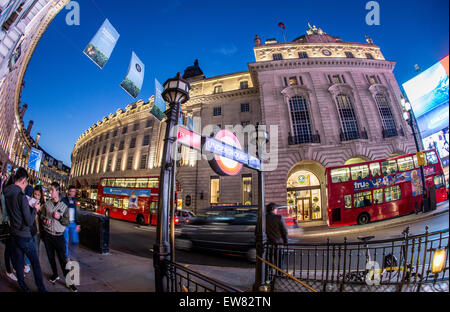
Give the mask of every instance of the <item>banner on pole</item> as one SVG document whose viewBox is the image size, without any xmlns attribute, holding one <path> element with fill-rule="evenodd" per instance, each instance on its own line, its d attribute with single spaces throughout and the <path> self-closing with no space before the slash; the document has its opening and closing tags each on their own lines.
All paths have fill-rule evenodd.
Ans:
<svg viewBox="0 0 450 312">
<path fill-rule="evenodd" d="M 145 66 L 141 60 L 137 56 L 133 51 L 127 75 L 120 85 L 126 92 L 136 99 L 141 91 L 144 79 L 145 71 Z"/>
<path fill-rule="evenodd" d="M 155 92 L 154 103 L 152 108 L 150 112 L 152 114 L 160 121 L 162 121 L 164 117 L 164 114 L 166 110 L 166 103 L 163 98 L 162 94 L 164 90 L 163 86 L 159 83 L 157 79 L 155 79 Z"/>
<path fill-rule="evenodd" d="M 28 169 L 30 169 L 39 172 L 40 170 L 42 160 L 43 156 L 43 152 L 34 148 L 32 148 L 30 154 L 28 165 Z"/>
<path fill-rule="evenodd" d="M 116 30 L 111 24 L 107 18 L 96 34 L 85 49 L 83 54 L 87 55 L 95 64 L 97 64 L 102 70 L 108 61 L 111 55 L 120 36 L 120 35 Z"/>
</svg>

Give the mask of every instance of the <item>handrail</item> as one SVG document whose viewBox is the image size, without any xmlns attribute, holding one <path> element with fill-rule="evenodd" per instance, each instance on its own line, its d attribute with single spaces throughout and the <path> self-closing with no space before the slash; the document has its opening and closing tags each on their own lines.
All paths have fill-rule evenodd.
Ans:
<svg viewBox="0 0 450 312">
<path fill-rule="evenodd" d="M 192 270 L 184 266 L 177 263 L 172 262 L 168 260 L 164 260 L 164 262 L 168 263 L 168 264 L 189 274 L 200 279 L 217 287 L 219 287 L 228 292 L 243 292 L 243 290 L 234 287 L 223 282 L 218 281 L 211 278 L 201 273 Z"/>
<path fill-rule="evenodd" d="M 276 270 L 281 273 L 285 275 L 291 279 L 305 287 L 313 292 L 319 292 L 319 291 L 306 284 L 288 273 L 277 267 L 264 259 L 263 259 L 258 256 L 257 255 L 257 259 L 262 262 Z"/>
</svg>

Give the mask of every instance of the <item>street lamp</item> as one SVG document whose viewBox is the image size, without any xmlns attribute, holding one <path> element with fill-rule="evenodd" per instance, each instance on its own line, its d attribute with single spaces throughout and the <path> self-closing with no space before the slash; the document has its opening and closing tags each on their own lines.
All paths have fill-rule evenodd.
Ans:
<svg viewBox="0 0 450 312">
<path fill-rule="evenodd" d="M 262 151 L 260 151 L 261 146 L 269 142 L 267 131 L 260 131 L 260 126 L 257 122 L 256 132 L 250 137 L 250 143 L 251 143 L 256 145 L 256 157 L 261 160 L 261 167 L 258 171 L 258 190 L 259 216 L 255 234 L 256 238 L 256 252 L 257 256 L 255 274 L 255 283 L 253 287 L 253 291 L 262 291 L 265 283 L 265 265 L 259 258 L 264 259 L 265 257 L 265 251 L 264 247 L 267 241 L 266 228 L 266 211 L 265 204 L 264 181 L 263 162 L 262 157 Z"/>
<path fill-rule="evenodd" d="M 174 163 L 172 157 L 173 146 L 176 142 L 177 138 L 173 135 L 174 129 L 177 125 L 181 105 L 189 100 L 190 84 L 181 77 L 180 73 L 177 73 L 176 77 L 168 80 L 164 83 L 164 90 L 162 94 L 163 99 L 169 103 L 169 109 L 165 112 L 166 118 L 166 129 L 160 178 L 158 216 L 156 242 L 154 249 L 154 254 L 155 286 L 156 292 L 164 292 L 165 287 L 164 283 L 166 279 L 164 278 L 167 274 L 167 267 L 164 262 L 169 260 L 170 251 L 169 240 L 169 211 L 171 196 L 169 195 L 171 186 L 171 179 L 174 172 Z"/>
<path fill-rule="evenodd" d="M 412 109 L 412 107 L 408 100 L 403 97 L 402 97 L 401 101 L 401 105 L 403 109 L 404 113 L 403 114 L 404 119 L 408 122 L 412 130 L 413 136 L 415 141 L 417 152 L 420 153 L 421 151 L 417 132 L 416 131 L 415 122 L 414 124 L 415 118 L 414 113 Z M 420 166 L 420 167 L 422 179 L 422 185 L 423 191 L 424 203 L 428 200 L 428 196 L 426 187 L 426 183 L 423 165 Z M 422 205 L 422 210 L 424 213 L 424 205 Z"/>
</svg>

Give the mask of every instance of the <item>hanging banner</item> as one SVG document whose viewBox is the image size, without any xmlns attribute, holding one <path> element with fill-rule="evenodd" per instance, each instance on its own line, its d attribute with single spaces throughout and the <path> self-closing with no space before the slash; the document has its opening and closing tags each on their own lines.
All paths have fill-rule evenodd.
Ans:
<svg viewBox="0 0 450 312">
<path fill-rule="evenodd" d="M 142 62 L 137 56 L 133 51 L 127 75 L 123 81 L 120 86 L 128 93 L 134 98 L 136 99 L 141 91 L 144 79 L 145 71 L 145 66 Z"/>
<path fill-rule="evenodd" d="M 43 156 L 43 152 L 34 148 L 32 148 L 30 154 L 28 165 L 28 169 L 30 169 L 39 172 L 40 170 L 42 160 Z"/>
<path fill-rule="evenodd" d="M 160 121 L 162 121 L 164 117 L 164 114 L 166 110 L 166 103 L 162 97 L 162 94 L 164 90 L 163 86 L 159 83 L 157 79 L 155 79 L 155 92 L 154 103 L 152 108 L 150 112 L 152 114 Z"/>
<path fill-rule="evenodd" d="M 111 24 L 107 18 L 101 27 L 85 49 L 83 54 L 87 55 L 95 64 L 97 64 L 102 70 L 108 61 L 111 55 L 120 36 L 120 35 Z"/>
</svg>

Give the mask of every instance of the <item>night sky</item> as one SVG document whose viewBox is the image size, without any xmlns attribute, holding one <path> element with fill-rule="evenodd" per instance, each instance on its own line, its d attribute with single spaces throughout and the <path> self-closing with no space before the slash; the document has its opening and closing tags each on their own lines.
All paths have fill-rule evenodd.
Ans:
<svg viewBox="0 0 450 312">
<path fill-rule="evenodd" d="M 207 77 L 248 70 L 248 63 L 254 62 L 254 39 L 257 34 L 263 41 L 274 37 L 280 42 L 284 40 L 278 23 L 283 22 L 286 26 L 286 37 L 289 42 L 306 32 L 308 22 L 321 28 L 327 33 L 349 42 L 365 42 L 365 34 L 371 36 L 375 44 L 380 46 L 386 59 L 398 62 L 395 73 L 400 86 L 415 76 L 414 65 L 419 64 L 423 71 L 448 55 L 449 37 L 449 0 L 380 0 L 381 26 L 367 26 L 366 21 L 366 0 L 278 1 L 269 0 L 249 1 L 241 0 L 205 1 L 175 0 L 171 1 L 133 0 L 122 1 L 100 0 L 80 0 L 81 26 L 68 26 L 65 21 L 68 11 L 63 9 L 50 26 L 40 42 L 32 58 L 25 77 L 26 84 L 21 100 L 30 106 L 24 121 L 26 126 L 30 118 L 34 120 L 33 137 L 39 131 L 42 135 L 40 144 L 47 151 L 67 165 L 71 164 L 70 155 L 78 137 L 93 124 L 120 108 L 124 108 L 135 100 L 122 90 L 119 86 L 126 74 L 133 50 L 146 65 L 146 74 L 142 91 L 138 99 L 148 100 L 154 92 L 154 78 L 162 83 L 193 64 L 195 59 L 199 59 L 200 66 Z M 101 70 L 83 54 L 83 50 L 107 17 L 121 35 L 115 50 L 105 68 Z"/>
</svg>

